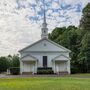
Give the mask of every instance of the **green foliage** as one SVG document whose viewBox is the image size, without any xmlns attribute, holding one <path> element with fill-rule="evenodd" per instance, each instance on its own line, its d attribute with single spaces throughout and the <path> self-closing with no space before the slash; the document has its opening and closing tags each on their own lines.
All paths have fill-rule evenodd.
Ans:
<svg viewBox="0 0 90 90">
<path fill-rule="evenodd" d="M 83 29 L 84 33 L 85 31 L 86 33 L 83 38 L 81 44 L 82 45 L 81 48 L 80 58 L 81 56 L 83 61 L 84 60 L 87 65 L 86 64 L 87 70 L 87 72 L 90 72 L 90 4 L 89 2 L 83 10 L 83 13 L 82 18 L 80 24 L 80 28 Z"/>
<path fill-rule="evenodd" d="M 37 77 L 23 78 L 25 77 L 21 78 L 22 77 L 18 78 L 0 78 L 0 90 L 90 90 L 90 78 L 76 78 L 74 77 L 75 78 L 70 78 L 70 75 L 69 78 L 67 77 L 68 78 L 64 77 L 66 78 L 62 77 Z M 77 76 L 77 77 L 81 77 L 79 76 L 81 75 Z M 85 77 L 84 74 L 83 76 Z M 82 77 L 82 75 L 80 76 Z M 88 75 L 87 77 L 89 77 Z"/>
<path fill-rule="evenodd" d="M 86 34 L 84 33 L 83 32 L 83 31 L 74 26 L 70 26 L 66 28 L 65 27 L 63 28 L 62 26 L 62 29 L 61 28 L 58 28 L 58 31 L 56 27 L 56 30 L 55 28 L 53 32 L 49 34 L 49 39 L 50 39 L 63 46 L 71 50 L 72 51 L 71 56 L 71 67 L 73 67 L 72 70 L 76 70 L 76 68 L 78 73 L 79 69 L 78 71 L 79 68 L 78 55 L 80 53 L 81 41 L 83 36 L 82 35 Z M 54 33 L 58 32 L 58 35 Z M 63 32 L 61 31 L 62 30 L 63 30 Z M 61 32 L 59 32 L 60 30 Z M 52 39 L 54 38 L 54 40 Z M 54 34 L 54 37 L 53 36 Z"/>
<path fill-rule="evenodd" d="M 53 70 L 39 70 L 38 69 L 37 74 L 45 74 L 43 75 L 48 74 L 54 74 Z"/>
<path fill-rule="evenodd" d="M 6 57 L 0 57 L 0 74 L 2 72 L 6 72 L 7 70 L 8 67 L 9 69 L 9 62 Z"/>
<path fill-rule="evenodd" d="M 20 65 L 19 59 L 19 55 L 14 55 L 12 58 L 12 63 L 13 67 L 19 67 Z"/>
<path fill-rule="evenodd" d="M 89 30 L 90 32 L 90 4 L 89 2 L 83 10 L 82 13 L 83 13 L 80 24 L 80 28 L 81 28 L 87 31 Z"/>
<path fill-rule="evenodd" d="M 86 72 L 87 68 L 86 65 L 87 67 L 87 62 L 85 60 L 86 56 L 83 54 L 85 54 L 83 50 L 80 48 L 82 48 L 82 44 L 84 43 L 83 47 L 84 51 L 86 47 L 85 41 L 87 40 L 85 39 L 87 34 L 86 33 L 86 32 L 74 26 L 70 26 L 66 28 L 65 27 L 63 28 L 63 26 L 61 30 L 61 27 L 60 29 L 59 27 L 57 32 L 57 27 L 56 29 L 55 28 L 53 32 L 49 34 L 49 39 L 50 39 L 59 44 L 71 50 L 72 51 L 71 56 L 71 67 L 72 73 L 82 72 Z M 60 32 L 58 31 L 62 30 L 63 30 L 64 31 L 62 33 Z M 58 33 L 58 35 L 54 33 L 59 32 Z M 62 29 L 65 29 L 66 30 L 64 30 Z M 54 31 L 56 30 L 56 32 Z M 54 40 L 52 39 L 54 38 Z M 54 34 L 54 37 L 53 36 Z"/>
<path fill-rule="evenodd" d="M 20 73 L 20 68 L 18 67 L 11 67 L 10 69 L 10 73 L 13 75 L 19 75 Z"/>
<path fill-rule="evenodd" d="M 76 73 L 76 71 L 79 72 L 90 72 L 90 3 L 88 3 L 88 5 L 83 9 L 83 13 L 80 24 L 80 27 L 78 28 L 74 26 L 70 26 L 66 28 L 67 27 L 58 28 L 56 28 L 52 31 L 53 32 L 49 34 L 49 39 L 50 39 L 59 44 L 62 45 L 67 48 L 71 50 L 72 51 L 71 56 L 71 69 L 73 73 Z"/>
<path fill-rule="evenodd" d="M 48 68 L 50 67 L 46 68 L 48 67 L 44 68 L 38 68 L 37 70 L 37 74 L 54 74 L 53 70 L 51 69 L 53 68 Z"/>
<path fill-rule="evenodd" d="M 0 57 L 0 74 L 2 72 L 6 72 L 7 70 L 8 69 L 12 67 L 20 67 L 19 56 L 20 55 L 12 55 L 14 56 L 9 55 L 5 57 Z"/>
</svg>

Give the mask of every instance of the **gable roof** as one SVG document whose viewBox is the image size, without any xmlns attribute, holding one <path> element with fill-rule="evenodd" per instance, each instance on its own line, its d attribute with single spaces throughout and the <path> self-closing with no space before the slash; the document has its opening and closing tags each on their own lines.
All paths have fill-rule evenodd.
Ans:
<svg viewBox="0 0 90 90">
<path fill-rule="evenodd" d="M 21 60 L 26 59 L 24 58 L 29 57 L 30 59 L 28 60 L 32 59 L 30 60 L 37 60 L 37 58 L 29 54 L 26 55 L 22 57 L 21 56 Z"/>
<path fill-rule="evenodd" d="M 57 56 L 51 60 L 61 60 L 61 58 L 62 56 L 64 60 L 68 60 L 72 59 L 62 54 L 59 54 L 61 55 Z"/>
<path fill-rule="evenodd" d="M 46 40 L 51 43 L 58 47 L 63 49 L 69 52 L 72 52 L 70 50 L 54 42 L 49 39 L 45 38 L 44 38 L 42 39 L 41 39 L 38 41 L 24 48 L 19 51 L 20 52 L 25 51 L 23 50 L 27 49 L 31 47 L 44 40 Z"/>
</svg>

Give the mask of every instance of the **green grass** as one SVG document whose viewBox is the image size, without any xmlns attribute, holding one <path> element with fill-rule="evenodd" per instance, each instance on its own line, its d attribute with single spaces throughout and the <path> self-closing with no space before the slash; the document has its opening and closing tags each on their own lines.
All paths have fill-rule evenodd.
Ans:
<svg viewBox="0 0 90 90">
<path fill-rule="evenodd" d="M 62 77 L 34 77 L 30 78 L 1 78 L 0 81 L 0 90 L 90 90 L 90 78 L 76 78 Z"/>
<path fill-rule="evenodd" d="M 75 77 L 90 77 L 90 73 L 87 73 L 83 74 L 75 74 L 67 75 L 65 76 L 70 76 L 70 77 L 74 76 Z"/>
<path fill-rule="evenodd" d="M 75 74 L 73 75 L 84 76 L 90 76 L 90 73 L 87 73 L 83 74 Z"/>
</svg>

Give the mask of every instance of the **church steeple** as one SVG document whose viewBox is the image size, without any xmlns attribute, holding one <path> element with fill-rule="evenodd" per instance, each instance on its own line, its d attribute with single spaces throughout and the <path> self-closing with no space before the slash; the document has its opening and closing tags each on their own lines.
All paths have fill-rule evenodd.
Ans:
<svg viewBox="0 0 90 90">
<path fill-rule="evenodd" d="M 44 4 L 43 13 L 43 18 L 42 29 L 41 28 L 42 31 L 41 38 L 48 38 L 48 30 L 46 20 L 46 15 L 45 4 L 45 0 L 43 0 L 43 6 Z"/>
</svg>

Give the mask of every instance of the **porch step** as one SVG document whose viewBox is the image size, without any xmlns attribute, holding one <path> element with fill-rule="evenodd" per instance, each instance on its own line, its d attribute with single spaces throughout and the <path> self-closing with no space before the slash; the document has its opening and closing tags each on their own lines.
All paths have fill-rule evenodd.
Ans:
<svg viewBox="0 0 90 90">
<path fill-rule="evenodd" d="M 61 71 L 63 72 L 59 72 L 56 74 L 62 75 L 66 75 L 70 74 L 66 71 Z"/>
<path fill-rule="evenodd" d="M 22 75 L 32 75 L 34 73 L 32 72 L 22 72 Z"/>
</svg>

